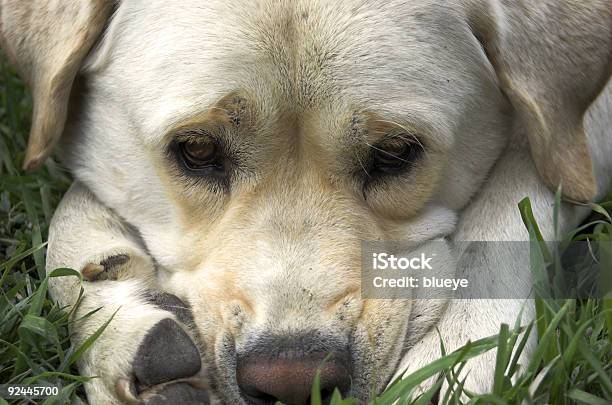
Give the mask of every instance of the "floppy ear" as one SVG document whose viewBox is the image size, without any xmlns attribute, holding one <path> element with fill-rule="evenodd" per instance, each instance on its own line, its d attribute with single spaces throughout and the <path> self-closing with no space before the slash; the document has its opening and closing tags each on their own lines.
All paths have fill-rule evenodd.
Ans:
<svg viewBox="0 0 612 405">
<path fill-rule="evenodd" d="M 564 196 L 580 201 L 592 199 L 598 193 L 583 123 L 584 113 L 606 84 L 611 74 L 612 30 L 612 0 L 473 0 L 469 12 L 470 26 L 482 45 L 498 76 L 500 85 L 510 100 L 526 130 L 533 158 L 541 176 L 549 187 L 556 189 L 561 183 Z"/>
<path fill-rule="evenodd" d="M 24 166 L 26 170 L 38 168 L 51 152 L 54 145 L 61 135 L 65 124 L 71 87 L 83 60 L 103 29 L 113 7 L 113 2 L 109 0 L 0 0 L 0 44 L 22 77 L 29 85 L 33 98 L 33 116 Z"/>
</svg>

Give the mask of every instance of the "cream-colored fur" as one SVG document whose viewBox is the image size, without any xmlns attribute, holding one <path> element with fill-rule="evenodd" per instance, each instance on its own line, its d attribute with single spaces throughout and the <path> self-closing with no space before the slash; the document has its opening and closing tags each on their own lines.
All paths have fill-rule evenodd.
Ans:
<svg viewBox="0 0 612 405">
<path fill-rule="evenodd" d="M 72 55 L 54 62 L 83 65 L 72 92 L 61 152 L 77 180 L 58 209 L 51 226 L 47 269 L 67 266 L 79 269 L 119 253 L 130 257 L 118 280 L 85 282 L 85 298 L 76 316 L 103 306 L 94 318 L 75 327 L 75 340 L 82 340 L 120 307 L 108 330 L 79 363 L 82 373 L 101 375 L 86 386 L 92 403 L 117 402 L 115 383 L 130 374 L 131 361 L 145 332 L 160 319 L 174 316 L 145 302 L 140 292 L 152 288 L 170 292 L 191 305 L 206 367 L 211 370 L 219 396 L 226 403 L 241 403 L 231 360 L 257 336 L 317 330 L 351 342 L 354 395 L 365 400 L 373 384 L 380 391 L 393 376 L 411 372 L 439 355 L 438 327 L 449 351 L 471 340 L 497 333 L 501 322 L 513 324 L 523 306 L 525 322 L 534 316 L 530 300 L 365 300 L 359 295 L 362 240 L 445 241 L 444 270 L 448 274 L 474 271 L 453 248 L 454 240 L 516 241 L 528 239 L 515 204 L 528 195 L 547 238 L 552 236 L 552 190 L 561 182 L 566 196 L 576 199 L 600 198 L 612 179 L 612 86 L 608 85 L 583 120 L 583 114 L 607 82 L 610 72 L 612 9 L 608 1 L 571 2 L 479 0 L 387 2 L 361 0 L 333 1 L 120 1 L 99 42 L 87 56 L 91 40 L 66 44 L 79 49 L 76 53 L 48 46 L 38 36 L 28 53 Z M 225 189 L 181 175 L 167 148 L 183 128 L 223 130 L 224 139 L 238 151 L 241 168 Z M 417 137 L 426 151 L 409 173 L 366 188 L 355 178 L 362 160 L 385 132 L 398 130 Z M 478 254 L 498 270 L 483 276 L 482 296 L 504 287 L 521 297 L 529 295 L 513 282 L 515 263 L 484 250 Z M 31 15 L 17 1 L 2 1 L 2 45 L 10 51 L 33 19 L 14 20 L 14 15 Z M 495 361 L 489 353 L 471 361 L 466 388 L 481 392 L 490 389 Z M 63 304 L 74 304 L 79 292 L 73 281 L 61 280 L 52 285 L 52 295 Z M 67 18 L 50 18 L 38 19 L 41 33 L 58 24 L 68 31 L 84 29 Z M 578 224 L 586 212 L 566 203 L 561 214 L 564 229 Z M 32 143 L 50 145 L 57 136 L 55 123 L 50 129 L 31 132 Z M 12 54 L 17 64 L 36 66 L 39 81 L 51 76 L 46 65 Z M 110 3 L 82 1 L 110 13 Z M 63 102 L 35 96 L 35 103 Z M 50 0 L 43 5 L 53 10 L 59 4 Z M 77 1 L 63 11 L 79 10 Z M 35 114 L 33 128 L 42 125 Z"/>
</svg>

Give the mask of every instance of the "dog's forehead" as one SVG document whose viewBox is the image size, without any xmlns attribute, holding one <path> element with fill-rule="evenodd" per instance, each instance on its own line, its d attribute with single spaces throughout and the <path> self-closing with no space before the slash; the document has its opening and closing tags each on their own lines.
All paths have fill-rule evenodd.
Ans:
<svg viewBox="0 0 612 405">
<path fill-rule="evenodd" d="M 457 98 L 469 90 L 465 77 L 477 70 L 478 64 L 463 63 L 478 56 L 465 51 L 470 47 L 467 24 L 462 24 L 451 6 L 427 1 L 403 2 L 377 2 L 361 0 L 337 1 L 251 1 L 241 0 L 179 1 L 126 1 L 120 7 L 107 36 L 109 62 L 105 71 L 114 84 L 120 83 L 132 112 L 137 113 L 145 133 L 161 135 L 164 129 L 212 106 L 218 99 L 231 92 L 246 91 L 259 103 L 258 109 L 270 115 L 285 109 L 315 109 L 320 105 L 335 105 L 337 109 L 364 108 L 401 114 L 418 111 L 440 116 L 427 118 L 440 123 L 456 112 Z"/>
</svg>

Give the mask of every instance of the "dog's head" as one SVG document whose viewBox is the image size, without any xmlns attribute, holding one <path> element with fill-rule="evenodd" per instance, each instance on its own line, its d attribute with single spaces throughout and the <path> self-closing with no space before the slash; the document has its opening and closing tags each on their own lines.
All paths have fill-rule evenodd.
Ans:
<svg viewBox="0 0 612 405">
<path fill-rule="evenodd" d="M 34 116 L 25 167 L 40 166 L 62 133 L 66 160 L 76 177 L 140 232 L 150 254 L 160 266 L 160 284 L 191 304 L 209 365 L 215 368 L 216 384 L 229 403 L 239 403 L 241 397 L 259 404 L 277 398 L 293 404 L 306 400 L 314 370 L 329 351 L 336 355 L 323 367 L 323 387 L 339 386 L 362 398 L 387 384 L 410 336 L 427 329 L 442 307 L 439 301 L 416 305 L 410 300 L 362 300 L 360 293 L 362 240 L 405 240 L 422 243 L 452 234 L 457 212 L 468 203 L 507 144 L 528 143 L 544 182 L 581 201 L 596 193 L 581 117 L 610 74 L 611 7 L 608 1 L 515 2 L 474 0 L 441 2 L 295 1 L 102 1 L 46 2 L 32 6 L 18 0 L 2 2 L 1 33 L 5 49 L 33 90 Z"/>
</svg>

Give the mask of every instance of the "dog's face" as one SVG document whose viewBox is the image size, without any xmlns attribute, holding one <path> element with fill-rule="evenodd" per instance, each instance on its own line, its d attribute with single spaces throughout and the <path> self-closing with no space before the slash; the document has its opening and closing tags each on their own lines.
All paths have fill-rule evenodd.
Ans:
<svg viewBox="0 0 612 405">
<path fill-rule="evenodd" d="M 215 369 L 216 385 L 228 403 L 238 403 L 243 396 L 265 404 L 264 371 L 311 376 L 307 369 L 331 352 L 336 355 L 323 373 L 338 386 L 353 385 L 352 394 L 363 398 L 389 381 L 409 336 L 434 321 L 442 303 L 433 301 L 415 310 L 410 300 L 363 300 L 360 293 L 362 240 L 402 240 L 422 243 L 443 238 L 453 233 L 456 214 L 472 197 L 508 141 L 516 116 L 506 95 L 514 71 L 499 73 L 511 62 L 497 54 L 500 43 L 486 53 L 481 41 L 495 29 L 466 2 L 262 1 L 133 1 L 121 3 L 99 44 L 88 57 L 73 94 L 64 142 L 66 160 L 78 179 L 140 232 L 146 247 L 159 266 L 160 285 L 191 304 L 207 363 Z M 511 100 L 525 95 L 512 87 Z M 550 118 L 544 107 L 535 120 Z M 479 36 L 474 31 L 478 24 L 488 27 Z M 299 390 L 309 390 L 310 378 L 306 378 Z M 573 187 L 577 194 L 588 188 Z"/>
<path fill-rule="evenodd" d="M 365 240 L 407 240 L 420 242 L 444 237 L 454 230 L 454 214 L 474 192 L 506 141 L 509 111 L 479 42 L 452 8 L 433 4 L 372 6 L 359 2 L 267 5 L 242 2 L 181 3 L 145 1 L 122 5 L 98 48 L 87 61 L 82 94 L 75 104 L 86 106 L 69 125 L 69 161 L 78 178 L 87 183 L 101 199 L 139 229 L 149 251 L 161 267 L 161 285 L 191 304 L 206 352 L 222 379 L 217 382 L 231 404 L 241 392 L 257 397 L 251 386 L 258 376 L 251 363 L 269 362 L 269 368 L 283 372 L 274 356 L 291 357 L 284 351 L 323 354 L 334 351 L 340 362 L 329 374 L 349 372 L 356 396 L 363 396 L 387 382 L 403 349 L 412 307 L 410 300 L 368 301 L 360 299 L 361 243 Z M 430 322 L 437 305 L 430 305 Z"/>
</svg>

